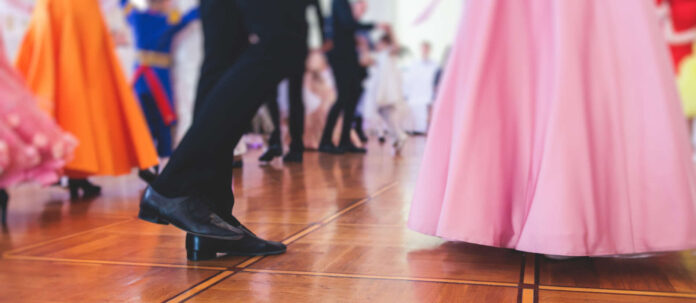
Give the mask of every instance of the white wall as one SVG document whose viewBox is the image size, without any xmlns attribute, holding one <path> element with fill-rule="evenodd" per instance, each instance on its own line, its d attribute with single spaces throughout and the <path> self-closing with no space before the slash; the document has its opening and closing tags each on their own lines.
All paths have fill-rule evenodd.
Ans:
<svg viewBox="0 0 696 303">
<path fill-rule="evenodd" d="M 433 0 L 368 0 L 369 10 L 365 18 L 370 21 L 385 22 L 392 24 L 398 36 L 399 42 L 410 50 L 411 56 L 404 58 L 405 64 L 416 56 L 420 57 L 420 50 L 422 42 L 427 40 L 433 45 L 432 58 L 436 60 L 441 60 L 445 49 L 451 45 L 458 26 L 464 0 L 443 0 L 426 21 L 417 25 L 413 22 L 423 13 Z"/>
<path fill-rule="evenodd" d="M 424 40 L 430 41 L 433 46 L 432 59 L 440 60 L 446 48 L 451 44 L 459 22 L 464 0 L 441 0 L 440 4 L 432 13 L 429 19 L 419 25 L 413 25 L 415 21 L 433 0 L 367 0 L 369 8 L 364 20 L 372 22 L 386 22 L 393 25 L 401 43 L 409 49 L 413 55 L 420 56 L 420 45 Z M 321 0 L 327 14 L 329 13 L 331 0 Z M 405 58 L 406 63 L 413 58 Z"/>
<path fill-rule="evenodd" d="M 372 0 L 373 2 L 380 1 L 391 1 L 398 4 L 396 7 L 396 15 L 395 28 L 399 37 L 400 42 L 410 49 L 413 55 L 420 57 L 420 47 L 423 41 L 430 41 L 433 47 L 432 52 L 432 58 L 436 60 L 440 61 L 446 48 L 451 45 L 457 30 L 463 8 L 462 8 L 464 0 L 442 0 L 438 7 L 433 11 L 429 19 L 417 25 L 413 23 L 423 12 L 425 9 L 433 0 Z"/>
</svg>

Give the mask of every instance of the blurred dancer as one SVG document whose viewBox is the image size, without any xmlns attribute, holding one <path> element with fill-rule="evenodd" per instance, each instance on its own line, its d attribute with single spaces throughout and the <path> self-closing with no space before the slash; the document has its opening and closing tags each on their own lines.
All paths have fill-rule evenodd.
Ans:
<svg viewBox="0 0 696 303">
<path fill-rule="evenodd" d="M 194 122 L 161 174 L 146 191 L 141 201 L 139 217 L 150 222 L 164 224 L 170 223 L 188 232 L 186 243 L 189 260 L 198 260 L 214 258 L 218 252 L 239 255 L 262 255 L 283 253 L 287 248 L 281 243 L 260 239 L 240 223 L 232 214 L 234 199 L 232 184 L 233 151 L 254 115 L 262 104 L 268 91 L 275 88 L 281 80 L 290 74 L 299 58 L 303 58 L 306 43 L 296 24 L 305 22 L 306 6 L 293 1 L 277 0 L 201 0 L 200 9 L 205 41 L 205 57 L 202 69 Z"/>
<path fill-rule="evenodd" d="M 682 86 L 686 82 L 683 78 L 689 78 L 689 75 L 681 75 L 685 72 L 690 72 L 682 67 L 686 60 L 692 53 L 692 46 L 696 41 L 696 0 L 657 0 L 661 19 L 665 35 L 671 51 L 672 57 L 677 75 L 681 78 L 680 89 L 682 92 L 682 102 L 684 111 L 690 128 L 693 135 L 693 120 L 696 115 L 696 102 L 692 102 L 693 98 L 689 96 L 689 88 Z"/>
<path fill-rule="evenodd" d="M 544 0 L 528 2 L 495 0 L 468 2 L 438 97 L 420 174 L 415 189 L 409 224 L 414 230 L 448 239 L 550 255 L 571 256 L 623 255 L 691 249 L 696 247 L 696 176 L 668 53 L 651 1 L 615 0 L 556 1 Z"/>
<path fill-rule="evenodd" d="M 409 67 L 407 74 L 406 96 L 410 112 L 410 116 L 406 122 L 407 130 L 416 134 L 426 134 L 428 127 L 428 110 L 433 101 L 435 88 L 434 85 L 440 67 L 437 62 L 430 58 L 431 52 L 431 44 L 428 42 L 423 42 L 421 46 L 421 57 Z"/>
<path fill-rule="evenodd" d="M 135 92 L 138 96 L 160 159 L 171 156 L 173 143 L 171 126 L 176 120 L 170 70 L 172 63 L 171 48 L 175 35 L 198 17 L 198 10 L 194 9 L 182 16 L 171 8 L 171 0 L 148 0 L 148 10 L 141 11 L 134 7 L 130 0 L 119 0 L 128 22 L 133 29 L 137 54 L 134 79 Z M 141 170 L 139 174 L 142 179 L 149 183 L 154 181 L 159 168 L 155 167 L 151 169 Z"/>
<path fill-rule="evenodd" d="M 352 9 L 348 0 L 334 0 L 332 6 L 332 16 L 331 21 L 333 48 L 328 54 L 329 61 L 333 70 L 338 92 L 338 98 L 328 115 L 319 148 L 321 152 L 338 154 L 346 152 L 353 153 L 366 153 L 365 149 L 355 146 L 351 141 L 350 134 L 352 127 L 355 110 L 362 90 L 361 75 L 361 68 L 357 51 L 356 34 L 357 30 L 368 30 L 373 28 L 373 24 L 361 24 L 355 19 Z M 343 120 L 339 145 L 335 146 L 332 140 L 332 136 L 338 117 L 343 112 Z"/>
<path fill-rule="evenodd" d="M 377 45 L 375 64 L 376 90 L 376 109 L 386 128 L 387 135 L 392 138 L 393 145 L 396 153 L 399 154 L 403 148 L 408 137 L 401 127 L 401 121 L 399 121 L 399 113 L 405 105 L 401 76 L 401 72 L 398 66 L 399 47 L 394 38 L 394 34 L 390 32 L 382 36 Z"/>
<path fill-rule="evenodd" d="M 359 98 L 354 117 L 353 128 L 361 143 L 364 144 L 368 142 L 368 138 L 364 130 L 365 118 L 365 104 L 367 100 L 366 95 L 365 83 L 369 76 L 368 70 L 371 65 L 371 54 L 374 50 L 374 44 L 370 38 L 371 29 L 364 29 L 356 31 L 356 40 L 360 65 L 360 87 Z M 368 6 L 366 0 L 359 0 L 354 2 L 352 6 L 353 14 L 356 20 L 361 20 L 367 12 Z"/>
<path fill-rule="evenodd" d="M 45 185 L 56 182 L 59 176 L 59 172 L 70 158 L 77 142 L 74 138 L 61 130 L 51 118 L 39 109 L 38 102 L 26 87 L 21 77 L 12 67 L 5 54 L 2 36 L 0 36 L 0 118 L 0 172 L 0 221 L 2 225 L 6 224 L 7 209 L 9 197 L 4 189 L 21 182 L 30 181 L 35 181 Z"/>
<path fill-rule="evenodd" d="M 681 72 L 678 79 L 678 82 L 683 102 L 687 108 L 696 108 L 696 52 L 684 59 L 681 65 Z M 693 46 L 695 51 L 696 51 L 696 42 Z"/>
<path fill-rule="evenodd" d="M 283 158 L 284 162 L 303 162 L 304 145 L 303 138 L 305 123 L 305 113 L 303 96 L 304 78 L 306 66 L 306 61 L 309 50 L 306 42 L 302 57 L 297 56 L 293 71 L 288 79 L 289 109 L 290 109 L 289 122 L 289 128 L 291 140 L 289 152 Z M 280 132 L 280 118 L 277 100 L 277 90 L 274 90 L 269 96 L 266 103 L 273 119 L 274 126 L 274 130 L 270 137 L 268 150 L 258 159 L 263 162 L 269 162 L 282 155 L 283 151 Z M 324 41 L 323 36 L 326 31 L 324 25 L 324 18 L 318 0 L 293 0 L 299 2 L 298 6 L 304 4 L 306 13 L 306 8 L 312 8 L 316 13 L 319 23 L 320 30 L 322 34 L 322 42 Z M 297 22 L 295 31 L 301 34 L 305 41 L 308 41 L 308 23 L 306 22 Z"/>
<path fill-rule="evenodd" d="M 21 47 L 16 65 L 26 79 L 29 87 L 42 101 L 41 107 L 53 117 L 62 128 L 76 136 L 79 142 L 74 158 L 65 168 L 65 173 L 70 179 L 71 198 L 77 198 L 81 190 L 84 197 L 97 196 L 102 189 L 86 181 L 86 177 L 96 175 L 117 175 L 130 173 L 133 167 L 144 169 L 158 165 L 157 156 L 141 110 L 130 87 L 125 79 L 123 72 L 114 52 L 114 45 L 102 17 L 99 4 L 96 0 L 38 0 L 29 28 Z"/>
<path fill-rule="evenodd" d="M 678 73 L 681 61 L 692 53 L 692 45 L 696 40 L 696 0 L 656 0 L 659 7 L 659 12 L 661 19 L 664 33 L 669 44 L 675 69 Z"/>
</svg>

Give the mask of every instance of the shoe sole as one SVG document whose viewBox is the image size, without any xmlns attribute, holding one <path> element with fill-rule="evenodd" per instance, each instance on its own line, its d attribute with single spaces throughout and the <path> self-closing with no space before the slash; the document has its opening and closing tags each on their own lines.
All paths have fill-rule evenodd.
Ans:
<svg viewBox="0 0 696 303">
<path fill-rule="evenodd" d="M 202 261 L 216 259 L 218 253 L 222 253 L 226 256 L 238 256 L 249 257 L 262 256 L 279 255 L 284 253 L 288 250 L 277 251 L 262 253 L 241 253 L 227 252 L 221 251 L 223 252 L 203 251 L 187 251 L 187 259 L 190 261 Z"/>
</svg>

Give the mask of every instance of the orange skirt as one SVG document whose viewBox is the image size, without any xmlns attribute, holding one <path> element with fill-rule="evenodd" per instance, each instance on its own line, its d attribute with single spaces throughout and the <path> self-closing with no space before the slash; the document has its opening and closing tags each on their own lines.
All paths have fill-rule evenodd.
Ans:
<svg viewBox="0 0 696 303">
<path fill-rule="evenodd" d="M 79 141 L 74 160 L 66 166 L 66 174 L 71 177 L 84 177 L 94 175 L 117 175 L 129 173 L 134 167 L 145 168 L 156 165 L 158 160 L 144 116 L 115 54 L 115 46 L 104 22 L 98 2 L 94 0 L 38 0 L 28 31 L 23 41 L 17 61 L 17 67 L 24 74 L 29 86 L 40 98 L 42 108 L 51 115 L 64 130 L 75 135 Z"/>
</svg>

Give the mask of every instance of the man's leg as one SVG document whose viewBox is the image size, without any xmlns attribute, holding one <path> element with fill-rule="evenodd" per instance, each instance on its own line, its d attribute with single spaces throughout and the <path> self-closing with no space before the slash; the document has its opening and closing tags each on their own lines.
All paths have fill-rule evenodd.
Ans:
<svg viewBox="0 0 696 303">
<path fill-rule="evenodd" d="M 291 138 L 290 151 L 302 153 L 304 150 L 304 144 L 303 139 L 305 123 L 305 112 L 303 96 L 303 84 L 305 69 L 303 64 L 302 68 L 293 71 L 289 78 L 289 91 L 290 113 L 289 129 Z"/>
<path fill-rule="evenodd" d="M 346 96 L 343 117 L 344 117 L 343 122 L 340 142 L 338 147 L 346 152 L 359 153 L 366 153 L 365 149 L 356 147 L 352 142 L 350 136 L 354 119 L 357 103 L 360 97 L 360 93 L 362 84 L 360 83 L 358 74 L 350 69 L 346 71 L 345 79 L 346 83 Z"/>
<path fill-rule="evenodd" d="M 234 198 L 231 189 L 233 150 L 253 116 L 260 106 L 267 91 L 277 86 L 280 80 L 285 77 L 288 69 L 282 58 L 288 54 L 293 55 L 293 47 L 297 42 L 284 36 L 270 36 L 258 44 L 249 47 L 213 88 L 200 108 L 200 113 L 162 173 L 146 191 L 141 201 L 140 218 L 155 223 L 170 223 L 188 232 L 196 244 L 206 238 L 217 239 L 209 246 L 216 250 L 222 249 L 264 254 L 285 252 L 285 246 L 276 242 L 265 241 L 255 236 L 232 216 L 231 207 Z M 190 254 L 194 259 L 196 254 Z"/>
<path fill-rule="evenodd" d="M 199 12 L 203 27 L 204 41 L 204 60 L 201 69 L 194 109 L 194 121 L 200 110 L 200 108 L 206 97 L 215 86 L 228 69 L 232 66 L 242 53 L 248 46 L 248 34 L 244 29 L 242 22 L 242 15 L 234 0 L 223 1 L 215 0 L 200 0 Z"/>
<path fill-rule="evenodd" d="M 352 93 L 347 70 L 344 66 L 344 64 L 332 64 L 335 80 L 337 92 L 337 100 L 329 111 L 319 148 L 319 151 L 331 153 L 342 153 L 342 151 L 334 146 L 332 137 L 336 126 L 339 115 L 346 112 L 345 110 L 346 106 L 351 98 Z"/>
<path fill-rule="evenodd" d="M 268 144 L 268 148 L 264 154 L 260 156 L 259 161 L 265 163 L 270 162 L 277 157 L 282 156 L 283 149 L 282 147 L 281 134 L 280 113 L 278 103 L 278 97 L 277 88 L 270 90 L 270 92 L 263 102 L 268 110 L 274 128 L 269 138 Z"/>
<path fill-rule="evenodd" d="M 276 146 L 280 147 L 282 143 L 281 140 L 280 112 L 278 102 L 278 95 L 277 90 L 271 90 L 271 92 L 267 98 L 266 97 L 265 106 L 267 107 L 271 120 L 273 124 L 274 128 L 269 138 L 269 146 Z"/>
<path fill-rule="evenodd" d="M 250 46 L 228 72 L 224 74 L 217 85 L 211 91 L 200 109 L 199 117 L 192 125 L 160 177 L 153 184 L 154 189 L 165 196 L 172 197 L 207 194 L 211 184 L 215 184 L 217 190 L 227 190 L 231 184 L 226 182 L 232 175 L 231 164 L 234 147 L 240 139 L 243 132 L 263 102 L 263 98 L 267 92 L 275 87 L 284 76 L 285 70 L 281 68 L 284 64 L 279 51 L 272 49 L 283 42 L 269 41 Z M 219 184 L 220 176 L 225 176 L 226 181 Z"/>
</svg>

